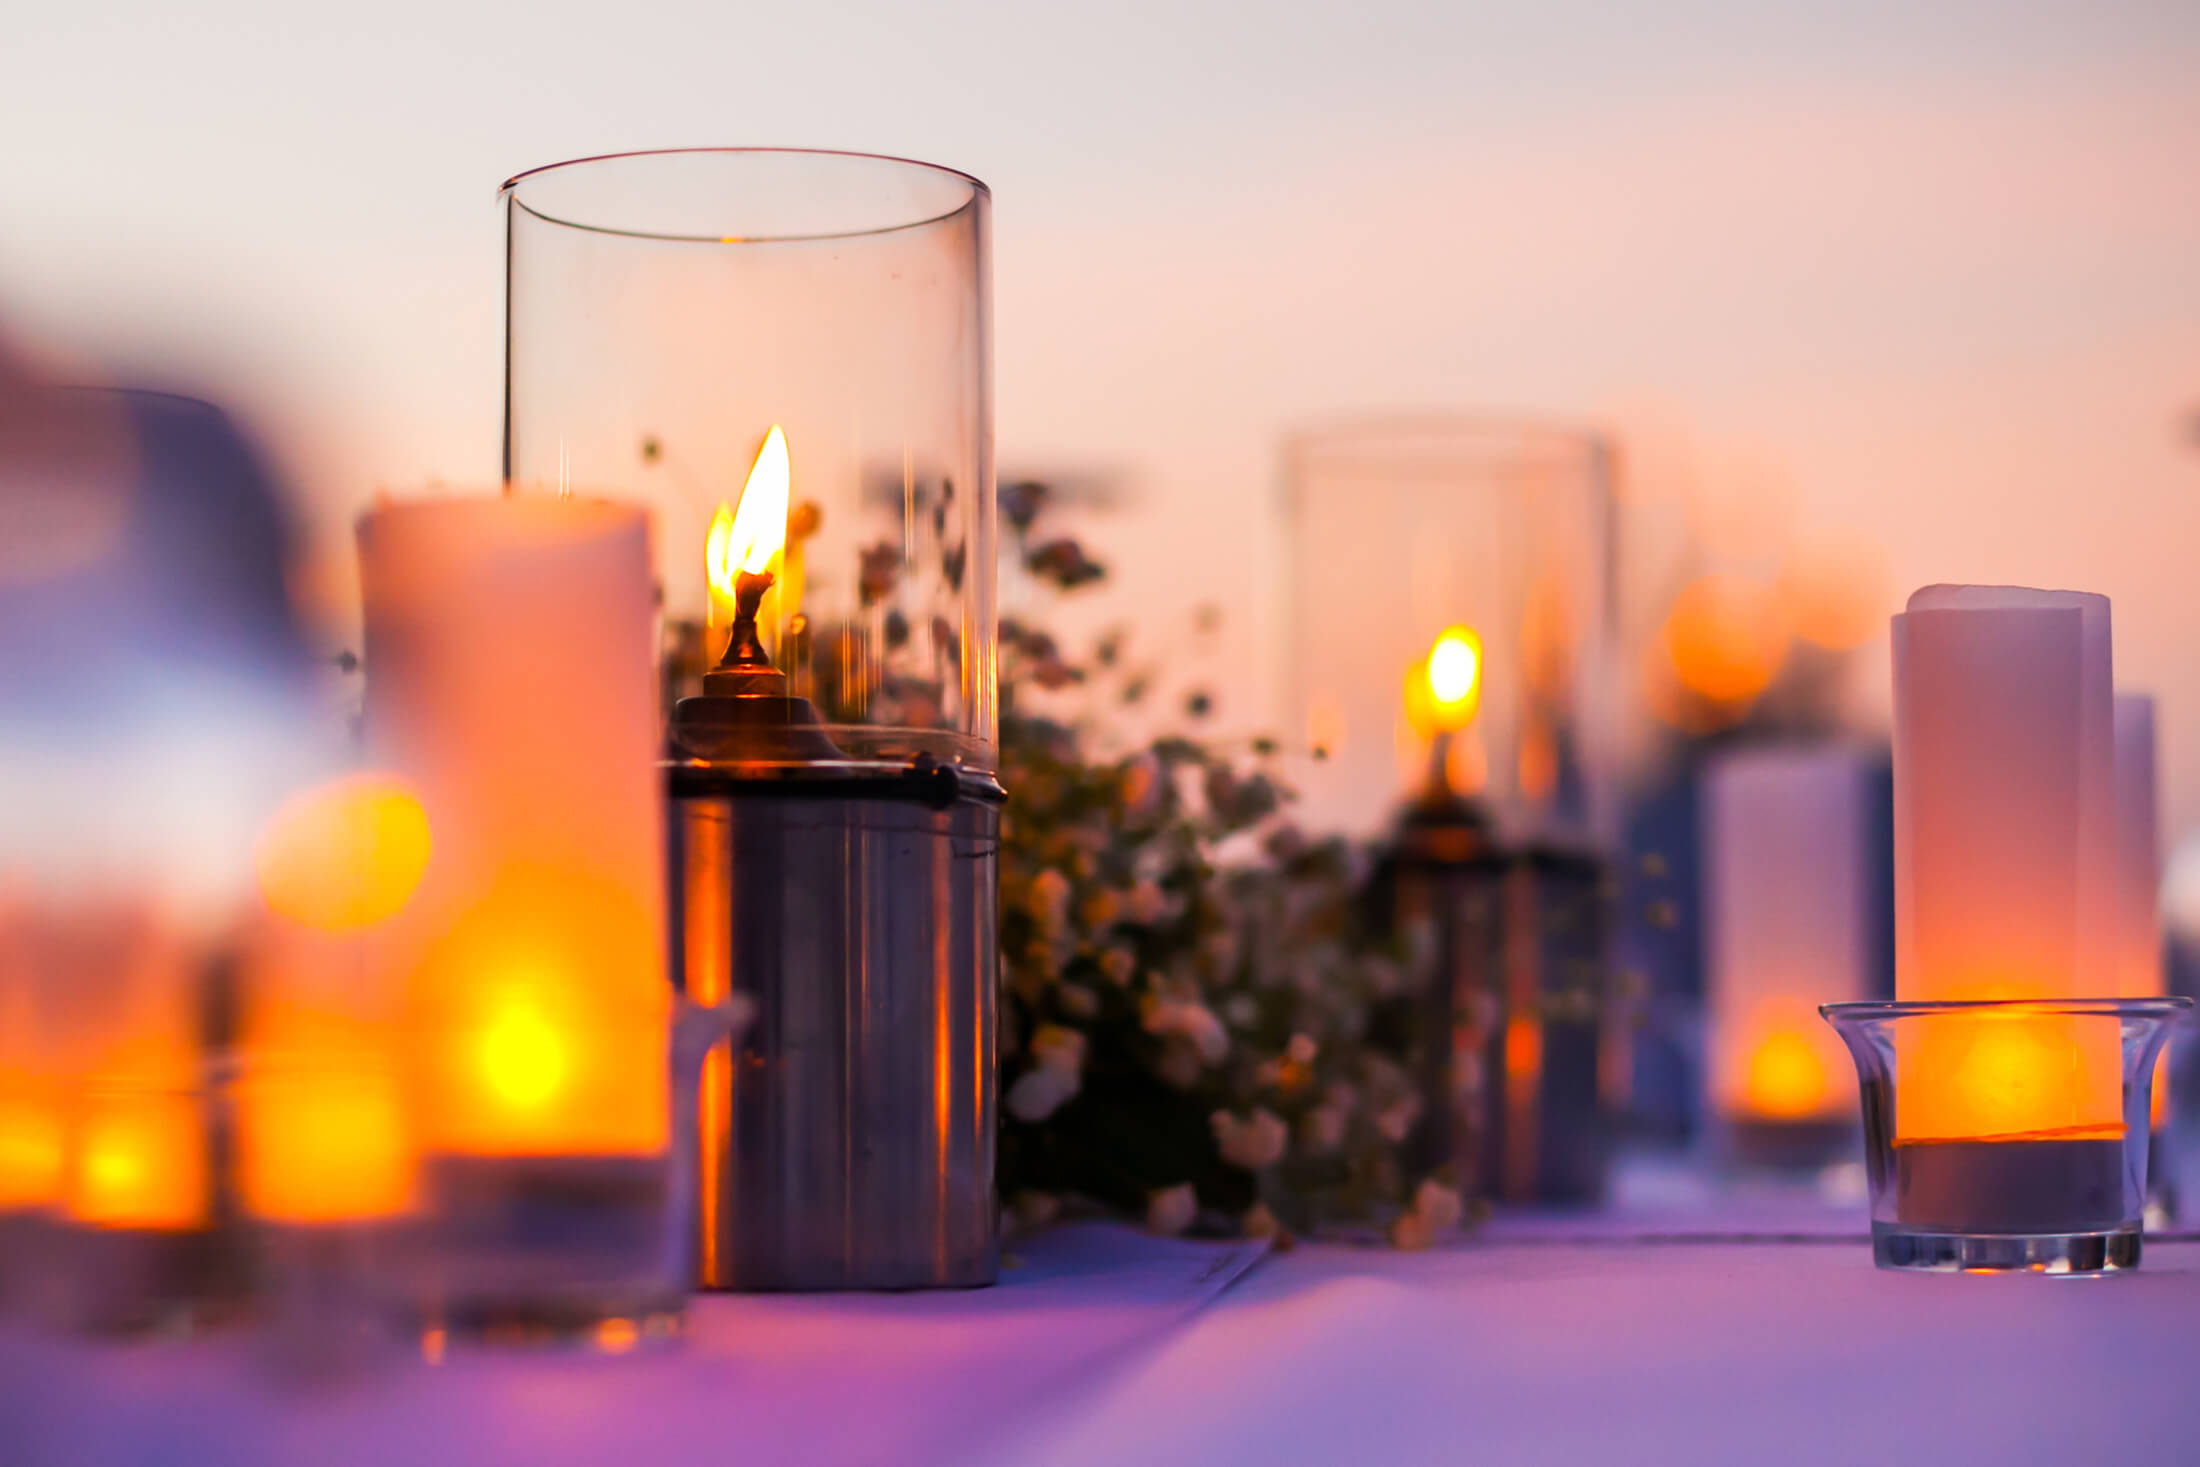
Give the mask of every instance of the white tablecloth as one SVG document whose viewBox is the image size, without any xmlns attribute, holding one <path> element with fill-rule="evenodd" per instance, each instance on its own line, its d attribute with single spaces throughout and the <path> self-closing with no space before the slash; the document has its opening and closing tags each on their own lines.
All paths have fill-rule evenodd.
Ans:
<svg viewBox="0 0 2200 1467">
<path fill-rule="evenodd" d="M 1760 1216 L 1738 1230 L 1839 1241 L 1641 1242 L 1642 1226 L 1507 1221 L 1480 1240 L 1425 1255 L 1308 1245 L 1258 1262 L 1242 1247 L 1167 1242 L 1096 1224 L 1062 1230 L 1017 1247 L 1023 1261 L 995 1291 L 907 1296 L 703 1299 L 684 1348 L 622 1359 L 457 1354 L 437 1368 L 394 1361 L 338 1385 L 284 1386 L 269 1376 L 249 1337 L 190 1344 L 64 1345 L 12 1336 L 0 1343 L 0 1462 L 12 1467 L 161 1464 L 503 1464 L 1030 1463 L 1053 1467 L 1241 1463 L 1720 1463 L 2171 1464 L 2200 1461 L 2200 1243 L 2152 1243 L 2138 1275 L 2094 1280 L 1905 1276 L 1876 1272 L 1853 1221 L 1815 1229 Z"/>
</svg>

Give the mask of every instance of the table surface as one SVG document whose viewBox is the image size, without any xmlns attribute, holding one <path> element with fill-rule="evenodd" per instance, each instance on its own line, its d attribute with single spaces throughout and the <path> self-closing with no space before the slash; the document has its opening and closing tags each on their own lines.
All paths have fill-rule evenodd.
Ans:
<svg viewBox="0 0 2200 1467">
<path fill-rule="evenodd" d="M 99 1346 L 0 1336 L 0 1461 L 9 1464 L 382 1464 L 983 1463 L 987 1464 L 1474 1463 L 2075 1463 L 2200 1461 L 2200 1244 L 2151 1242 L 2139 1274 L 2095 1280 L 1897 1275 L 1874 1270 L 1854 1212 L 1785 1201 L 1733 1208 L 1715 1234 L 1654 1214 L 1502 1219 L 1476 1239 L 1420 1255 L 1323 1244 L 1262 1256 L 1258 1247 L 1156 1239 L 1109 1224 L 1067 1226 L 1011 1246 L 1017 1262 L 997 1289 L 948 1294 L 703 1298 L 683 1346 L 619 1359 L 454 1352 L 438 1367 L 392 1357 L 335 1379 L 299 1378 L 267 1337 Z"/>
</svg>

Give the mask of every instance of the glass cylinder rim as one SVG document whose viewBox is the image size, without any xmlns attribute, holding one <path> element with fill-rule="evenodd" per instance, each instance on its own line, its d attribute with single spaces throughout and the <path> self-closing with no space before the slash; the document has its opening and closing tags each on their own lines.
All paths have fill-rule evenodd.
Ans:
<svg viewBox="0 0 2200 1467">
<path fill-rule="evenodd" d="M 537 166 L 514 175 L 500 185 L 497 194 L 542 223 L 582 232 L 636 239 L 709 244 L 764 244 L 863 238 L 920 229 L 954 218 L 991 194 L 989 186 L 972 174 L 948 166 L 895 155 L 852 150 L 766 146 L 701 146 L 634 150 L 581 157 Z M 669 157 L 743 157 L 812 158 L 884 164 L 928 173 L 959 181 L 969 192 L 954 207 L 920 218 L 860 229 L 734 235 L 661 232 L 585 223 L 543 212 L 522 198 L 519 191 L 526 182 L 549 174 L 640 159 Z"/>
<path fill-rule="evenodd" d="M 1485 455 L 1524 448 L 1534 452 L 1579 456 L 1591 460 L 1610 455 L 1610 435 L 1593 425 L 1561 419 L 1473 410 L 1430 409 L 1352 417 L 1308 424 L 1290 431 L 1285 438 L 1285 456 L 1295 464 L 1316 458 L 1332 463 L 1396 464 L 1400 448 L 1423 447 L 1431 459 L 1465 450 Z"/>
<path fill-rule="evenodd" d="M 1978 1015 L 1991 1012 L 2024 1015 L 2131 1018 L 2171 1018 L 2192 1010 L 2195 1000 L 2182 995 L 2127 998 L 2107 997 L 2082 997 L 2046 999 L 1924 1000 L 1895 1001 L 1875 1000 L 1828 1003 L 1818 1006 L 1820 1015 L 1830 1023 L 1867 1022 L 1940 1015 Z"/>
</svg>

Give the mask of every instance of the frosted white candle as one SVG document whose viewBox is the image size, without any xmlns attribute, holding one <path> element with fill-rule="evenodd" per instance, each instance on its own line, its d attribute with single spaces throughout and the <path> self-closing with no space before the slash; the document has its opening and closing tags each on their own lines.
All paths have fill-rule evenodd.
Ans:
<svg viewBox="0 0 2200 1467">
<path fill-rule="evenodd" d="M 1854 1109 L 1854 1073 L 1838 1036 L 1817 1017 L 1817 1004 L 1862 999 L 1868 995 L 1866 770 L 1858 753 L 1841 748 L 1747 750 L 1718 758 L 1707 773 L 1700 804 L 1704 851 L 1702 898 L 1707 936 L 1708 1079 L 1713 1110 L 1725 1116 L 1774 1121 L 1816 1121 L 1847 1116 Z"/>
<path fill-rule="evenodd" d="M 2015 588 L 1934 586 L 1917 592 L 1894 622 L 1897 992 L 1905 1000 L 2103 997 L 2115 993 L 2118 909 L 2110 611 L 2105 596 Z M 1896 1143 L 2047 1135 L 2091 1138 L 2120 1130 L 2120 1073 L 2114 1020 L 2047 1019 L 1989 1025 L 1967 1015 L 1921 1020 L 1898 1056 Z"/>
<path fill-rule="evenodd" d="M 2117 911 L 2109 601 L 2094 594 L 1995 587 L 1932 586 L 1916 592 L 1894 624 L 1898 997 L 1918 1000 L 2098 996 L 2113 993 Z"/>
<path fill-rule="evenodd" d="M 2156 786 L 2156 724 L 2154 699 L 2144 694 L 2117 694 L 2114 704 L 2115 758 L 2119 904 L 2117 993 L 2125 997 L 2153 996 L 2164 992 L 2158 900 L 2160 880 L 2159 816 Z"/>
</svg>

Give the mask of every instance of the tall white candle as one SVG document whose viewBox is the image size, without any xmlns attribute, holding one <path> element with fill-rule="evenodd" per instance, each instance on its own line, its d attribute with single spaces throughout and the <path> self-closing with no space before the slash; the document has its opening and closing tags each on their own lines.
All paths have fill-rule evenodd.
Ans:
<svg viewBox="0 0 2200 1467">
<path fill-rule="evenodd" d="M 2156 787 L 2156 717 L 2153 697 L 2141 694 L 2117 694 L 2114 705 L 2116 796 L 2118 848 L 2119 922 L 2116 993 L 2126 997 L 2152 996 L 2164 992 L 2158 900 L 2160 880 L 2159 816 Z"/>
<path fill-rule="evenodd" d="M 1718 758 L 1707 773 L 1701 804 L 1704 856 L 1703 902 L 1707 936 L 1708 1079 L 1712 1106 L 1719 1115 L 1769 1121 L 1825 1120 L 1849 1114 L 1854 1108 L 1854 1073 L 1838 1036 L 1815 1013 L 1819 1003 L 1863 999 L 1868 993 L 1866 771 L 1857 752 L 1838 748 L 1745 750 Z"/>
<path fill-rule="evenodd" d="M 429 854 L 416 894 L 392 927 L 416 1034 L 416 1121 L 427 1152 L 469 1155 L 633 1155 L 661 1151 L 669 1137 L 666 1049 L 671 1000 L 664 961 L 663 846 L 648 528 L 642 511 L 595 501 L 512 496 L 391 503 L 373 510 L 358 527 L 365 604 L 368 736 L 379 763 L 409 779 L 427 819 Z"/>
<path fill-rule="evenodd" d="M 1894 621 L 1897 991 L 1912 1000 L 2098 997 L 2115 993 L 2118 909 L 2109 602 L 2099 595 L 1997 587 L 1934 586 L 1918 591 Z M 2101 1033 L 2072 1020 L 1986 1026 L 1952 1019 L 1921 1030 L 1900 1058 L 1898 1134 L 1914 1139 L 2021 1134 L 2115 1125 L 2121 1112 L 2114 1021 L 2101 1021 Z"/>
<path fill-rule="evenodd" d="M 1918 591 L 1894 622 L 1898 995 L 1906 1000 L 2097 996 L 2114 992 L 2114 937 L 2117 911 L 2109 601 L 2100 595 L 1995 587 L 1933 586 Z"/>
</svg>

